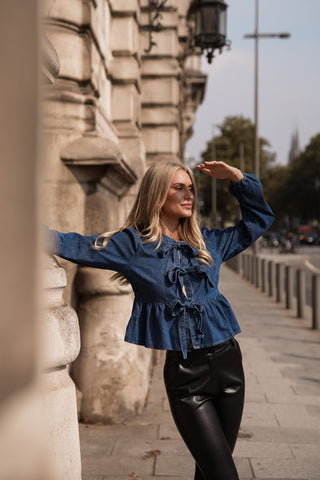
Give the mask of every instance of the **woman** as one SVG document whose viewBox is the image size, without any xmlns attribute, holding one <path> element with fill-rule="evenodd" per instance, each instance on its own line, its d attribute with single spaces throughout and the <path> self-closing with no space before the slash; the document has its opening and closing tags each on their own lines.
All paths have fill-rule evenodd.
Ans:
<svg viewBox="0 0 320 480">
<path fill-rule="evenodd" d="M 145 347 L 167 350 L 164 371 L 164 378 L 172 414 L 178 428 L 196 463 L 195 480 L 236 480 L 238 476 L 232 457 L 241 419 L 244 399 L 244 378 L 240 348 L 234 337 L 241 330 L 227 300 L 220 294 L 217 287 L 221 263 L 237 254 L 253 243 L 273 223 L 274 215 L 264 200 L 261 184 L 257 178 L 223 162 L 205 162 L 197 166 L 200 171 L 216 178 L 230 180 L 229 191 L 238 199 L 243 219 L 235 226 L 223 230 L 199 228 L 196 216 L 196 194 L 192 171 L 181 164 L 167 162 L 155 164 L 147 171 L 143 179 L 134 205 L 124 226 L 116 232 L 87 236 L 72 233 L 64 234 L 50 229 L 49 242 L 53 253 L 79 264 L 117 271 L 116 276 L 132 284 L 135 296 L 131 317 L 127 326 L 125 340 Z"/>
</svg>

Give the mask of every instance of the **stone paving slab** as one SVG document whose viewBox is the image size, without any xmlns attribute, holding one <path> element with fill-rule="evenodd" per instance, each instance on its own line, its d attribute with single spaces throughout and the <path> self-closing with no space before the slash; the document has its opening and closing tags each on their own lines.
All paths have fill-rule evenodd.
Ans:
<svg viewBox="0 0 320 480">
<path fill-rule="evenodd" d="M 243 428 L 247 428 L 253 425 L 272 427 L 278 427 L 279 423 L 276 417 L 275 412 L 274 405 L 269 404 L 265 403 L 260 403 L 249 402 L 245 403 L 242 421 Z"/>
<path fill-rule="evenodd" d="M 266 443 L 286 443 L 289 445 L 301 444 L 308 445 L 320 445 L 320 432 L 315 429 L 300 428 L 290 427 L 286 428 L 282 427 L 264 427 L 253 425 L 249 427 L 245 427 L 242 424 L 242 429 L 248 434 L 253 441 L 261 441 Z"/>
<path fill-rule="evenodd" d="M 274 443 L 269 443 L 261 441 L 246 440 L 238 439 L 235 449 L 234 453 L 235 457 L 242 458 L 279 458 L 286 459 L 284 458 L 292 459 L 296 458 L 296 456 L 292 449 L 288 444 Z M 299 452 L 299 446 L 297 446 L 298 450 Z"/>
<path fill-rule="evenodd" d="M 194 472 L 194 460 L 190 457 L 158 457 L 157 462 L 155 473 L 156 477 L 157 478 L 153 480 L 158 480 L 158 475 L 166 476 L 166 478 L 173 476 L 183 478 L 187 477 L 191 479 Z M 238 471 L 241 478 L 252 478 L 252 470 L 248 458 L 236 458 L 235 463 Z"/>
<path fill-rule="evenodd" d="M 283 478 L 288 478 L 299 480 L 319 480 L 319 471 L 318 466 L 305 461 L 299 461 L 283 459 L 252 459 L 251 462 L 256 480 L 257 479 L 268 477 L 271 479 L 275 479 L 279 480 Z"/>
<path fill-rule="evenodd" d="M 92 436 L 99 441 L 103 442 L 103 440 L 112 437 L 113 439 L 126 437 L 133 438 L 153 439 L 153 438 L 157 437 L 158 431 L 158 424 L 140 425 L 132 425 L 125 423 L 127 424 L 112 425 L 108 425 L 98 424 L 92 425 L 80 424 L 80 428 L 81 436 L 89 440 Z"/>
<path fill-rule="evenodd" d="M 287 310 L 225 267 L 222 271 L 222 290 L 233 307 L 243 331 L 237 338 L 242 348 L 246 382 L 246 401 L 241 429 L 234 456 L 241 480 L 320 480 L 320 332 L 310 330 L 310 320 L 299 320 L 294 317 L 294 312 Z M 160 355 L 159 365 L 155 365 L 153 379 L 146 407 L 141 414 L 127 419 L 123 425 L 80 425 L 80 431 L 83 466 L 83 480 L 129 480 L 133 478 L 142 480 L 193 480 L 194 461 L 183 443 L 171 417 L 163 383 L 162 370 L 164 355 Z"/>
<path fill-rule="evenodd" d="M 162 457 L 162 456 L 157 459 L 156 466 L 155 474 L 161 476 L 173 476 L 184 477 L 191 476 L 194 471 L 194 461 L 191 456 L 185 457 L 174 457 L 176 456 L 168 457 Z"/>
<path fill-rule="evenodd" d="M 129 477 L 131 473 L 140 477 L 147 475 L 154 475 L 154 458 L 149 458 L 145 459 L 125 456 L 105 456 L 101 454 L 98 456 L 90 455 L 83 453 L 82 460 L 85 466 L 85 471 L 89 472 L 93 475 L 99 475 L 103 474 L 109 478 L 113 478 L 118 475 L 126 475 Z"/>
<path fill-rule="evenodd" d="M 190 454 L 187 448 L 182 440 L 178 439 L 178 442 L 176 439 L 172 440 L 147 440 L 143 442 L 133 442 L 132 439 L 128 439 L 124 438 L 116 441 L 114 446 L 113 455 L 124 455 L 137 457 L 141 457 L 147 454 L 147 452 L 153 451 L 154 452 L 160 452 L 162 457 L 173 456 L 189 456 Z"/>
<path fill-rule="evenodd" d="M 137 477 L 141 478 L 146 475 L 154 475 L 154 459 L 152 458 L 145 460 L 139 458 L 117 457 L 104 457 L 102 454 L 99 458 L 99 462 L 95 459 L 83 457 L 83 464 L 85 464 L 85 471 L 90 472 L 91 475 L 103 475 L 109 479 L 113 479 L 120 475 L 137 478 Z"/>
<path fill-rule="evenodd" d="M 292 451 L 295 458 L 299 460 L 304 460 L 309 458 L 311 459 L 315 458 L 319 458 L 320 454 L 320 445 L 301 445 L 297 444 L 299 445 L 291 445 L 290 447 Z M 320 470 L 319 472 L 319 478 L 320 476 Z"/>
<path fill-rule="evenodd" d="M 274 404 L 274 411 L 277 418 L 281 427 L 290 427 L 294 421 L 295 427 L 300 428 L 298 427 L 304 428 L 315 429 L 320 432 L 320 418 L 310 415 L 305 406 L 306 405 L 296 405 L 284 404 L 282 405 L 278 404 Z"/>
</svg>

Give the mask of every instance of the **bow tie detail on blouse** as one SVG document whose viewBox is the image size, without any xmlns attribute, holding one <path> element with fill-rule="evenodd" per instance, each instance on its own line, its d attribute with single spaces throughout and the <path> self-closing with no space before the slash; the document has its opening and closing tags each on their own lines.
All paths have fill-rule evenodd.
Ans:
<svg viewBox="0 0 320 480">
<path fill-rule="evenodd" d="M 164 245 L 159 248 L 159 254 L 163 257 L 168 255 L 168 259 L 165 271 L 165 275 L 172 285 L 178 281 L 182 290 L 183 284 L 183 276 L 189 274 L 197 275 L 204 278 L 207 278 L 211 287 L 215 286 L 209 277 L 204 265 L 199 264 L 196 258 L 199 254 L 199 250 L 186 242 L 182 241 L 178 242 L 175 242 L 170 245 Z M 191 261 L 192 265 L 185 265 L 181 264 L 181 260 L 178 253 L 181 250 Z"/>
<path fill-rule="evenodd" d="M 179 242 L 174 241 L 172 244 L 160 246 L 158 251 L 160 255 L 160 256 L 164 257 L 170 253 L 174 254 L 174 252 L 176 252 L 180 250 L 184 252 L 188 257 L 195 257 L 199 254 L 199 250 L 195 247 L 191 246 L 191 245 L 184 241 L 177 241 Z"/>
<path fill-rule="evenodd" d="M 170 310 L 172 317 L 178 316 L 178 327 L 180 347 L 183 354 L 183 358 L 186 359 L 187 357 L 187 352 L 188 348 L 187 343 L 187 330 L 190 322 L 196 320 L 197 336 L 199 338 L 203 338 L 204 334 L 202 330 L 202 314 L 203 308 L 201 304 L 193 302 L 187 300 L 183 302 L 179 301 L 175 302 L 174 304 L 170 306 Z"/>
<path fill-rule="evenodd" d="M 207 278 L 209 283 L 212 288 L 214 285 L 207 273 L 204 266 L 200 265 L 183 266 L 175 265 L 175 266 L 167 268 L 166 273 L 165 273 L 170 283 L 173 284 L 178 280 L 182 289 L 183 284 L 183 280 L 182 278 L 184 275 L 191 274 L 197 275 L 204 278 Z"/>
</svg>

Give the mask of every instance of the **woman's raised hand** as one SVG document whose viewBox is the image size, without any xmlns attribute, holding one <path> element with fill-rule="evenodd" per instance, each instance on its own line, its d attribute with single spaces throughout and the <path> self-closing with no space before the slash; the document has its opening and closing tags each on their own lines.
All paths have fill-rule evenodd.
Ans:
<svg viewBox="0 0 320 480">
<path fill-rule="evenodd" d="M 220 179 L 228 179 L 233 182 L 237 182 L 241 180 L 244 176 L 241 171 L 237 167 L 233 167 L 222 161 L 215 161 L 209 162 L 205 161 L 207 162 L 202 163 L 196 166 L 203 172 L 215 178 Z"/>
</svg>

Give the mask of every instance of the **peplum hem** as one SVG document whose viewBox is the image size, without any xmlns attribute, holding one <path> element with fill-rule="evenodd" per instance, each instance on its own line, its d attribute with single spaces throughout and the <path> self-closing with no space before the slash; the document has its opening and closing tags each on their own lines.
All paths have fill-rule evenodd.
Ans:
<svg viewBox="0 0 320 480">
<path fill-rule="evenodd" d="M 170 304 L 163 302 L 147 301 L 143 298 L 136 297 L 133 308 L 132 314 L 128 323 L 124 340 L 130 343 L 160 350 L 181 350 L 185 357 L 190 349 L 187 343 L 192 328 L 195 332 L 197 341 L 196 348 L 200 348 L 220 344 L 241 332 L 240 327 L 229 303 L 223 295 L 219 293 L 212 298 L 199 299 L 195 302 L 179 300 Z"/>
</svg>

